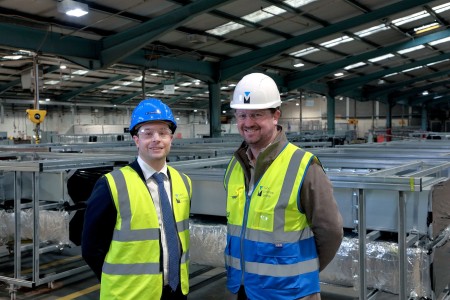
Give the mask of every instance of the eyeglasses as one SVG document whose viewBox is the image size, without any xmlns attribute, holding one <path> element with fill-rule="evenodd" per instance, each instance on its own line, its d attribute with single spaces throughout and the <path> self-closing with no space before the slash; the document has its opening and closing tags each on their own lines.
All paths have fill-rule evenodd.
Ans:
<svg viewBox="0 0 450 300">
<path fill-rule="evenodd" d="M 145 139 L 150 139 L 155 137 L 155 134 L 159 134 L 158 135 L 161 139 L 165 139 L 170 137 L 172 136 L 172 132 L 168 129 L 162 129 L 156 130 L 145 128 L 138 130 L 138 131 L 140 135 L 139 137 Z"/>
<path fill-rule="evenodd" d="M 265 111 L 260 111 L 262 112 L 250 113 L 236 113 L 235 115 L 237 120 L 240 121 L 244 121 L 248 118 L 249 118 L 255 121 L 260 120 L 266 117 L 267 116 L 267 112 Z"/>
</svg>

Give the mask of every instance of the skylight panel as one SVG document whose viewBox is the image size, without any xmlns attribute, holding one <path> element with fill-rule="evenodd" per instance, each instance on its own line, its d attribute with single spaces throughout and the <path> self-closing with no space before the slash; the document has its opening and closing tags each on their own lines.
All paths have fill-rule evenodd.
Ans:
<svg viewBox="0 0 450 300">
<path fill-rule="evenodd" d="M 345 35 L 343 36 L 329 41 L 319 44 L 324 47 L 329 48 L 336 46 L 343 43 L 349 42 L 355 39 Z"/>
<path fill-rule="evenodd" d="M 393 20 L 392 23 L 397 26 L 399 26 L 408 23 L 430 16 L 430 14 L 424 10 L 423 11 L 409 15 L 410 16 L 407 16 Z"/>
<path fill-rule="evenodd" d="M 443 43 L 450 41 L 450 37 L 445 37 L 447 38 L 444 38 L 427 43 L 432 46 Z"/>
<path fill-rule="evenodd" d="M 316 1 L 318 0 L 286 0 L 283 2 L 293 7 L 298 8 L 300 7 Z"/>
<path fill-rule="evenodd" d="M 273 5 L 263 9 L 254 12 L 242 17 L 244 20 L 256 23 L 270 18 L 274 16 L 279 15 L 287 11 L 283 10 L 283 9 Z M 212 29 L 206 31 L 207 33 L 219 36 L 222 36 L 228 33 L 245 27 L 244 25 L 234 22 L 229 22 L 227 23 Z M 286 0 L 285 3 L 293 7 L 297 8 L 318 0 Z"/>
<path fill-rule="evenodd" d="M 279 15 L 287 11 L 275 6 L 270 6 L 257 11 L 256 11 L 243 17 L 241 17 L 245 20 L 252 22 L 257 23 L 261 21 L 272 17 L 275 15 Z"/>
<path fill-rule="evenodd" d="M 318 51 L 320 50 L 314 47 L 310 47 L 294 52 L 290 53 L 290 55 L 297 57 L 299 57 L 304 56 Z"/>
<path fill-rule="evenodd" d="M 433 7 L 432 9 L 437 13 L 441 13 L 442 12 L 450 9 L 450 2 L 447 2 L 447 3 Z"/>
<path fill-rule="evenodd" d="M 351 65 L 349 65 L 343 68 L 346 70 L 348 70 L 352 69 L 366 65 L 367 64 L 363 62 L 359 62 Z"/>
<path fill-rule="evenodd" d="M 386 59 L 393 57 L 394 57 L 394 54 L 388 53 L 390 54 L 386 54 L 381 56 L 379 56 L 368 60 L 371 62 L 376 62 Z"/>
<path fill-rule="evenodd" d="M 229 22 L 227 23 L 210 30 L 207 30 L 206 32 L 214 35 L 221 36 L 226 34 L 232 31 L 234 31 L 244 27 L 244 25 L 239 24 L 235 22 Z"/>
<path fill-rule="evenodd" d="M 362 37 L 368 36 L 376 33 L 379 32 L 390 29 L 389 27 L 384 24 L 382 24 L 380 25 L 374 26 L 367 29 L 362 30 L 355 33 L 357 36 Z"/>
<path fill-rule="evenodd" d="M 405 49 L 398 51 L 397 52 L 397 53 L 402 54 L 408 53 L 411 52 L 425 48 L 425 46 L 423 45 L 419 45 L 417 46 Z"/>
</svg>

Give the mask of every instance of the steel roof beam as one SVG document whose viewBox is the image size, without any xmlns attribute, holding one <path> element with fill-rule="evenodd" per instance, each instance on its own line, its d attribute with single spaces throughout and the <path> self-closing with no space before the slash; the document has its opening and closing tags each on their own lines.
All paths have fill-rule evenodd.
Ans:
<svg viewBox="0 0 450 300">
<path fill-rule="evenodd" d="M 289 49 L 293 47 L 319 39 L 330 35 L 350 29 L 354 27 L 381 19 L 393 14 L 399 13 L 417 6 L 430 2 L 426 0 L 418 0 L 414 1 L 404 0 L 397 3 L 389 5 L 380 9 L 345 20 L 332 25 L 309 32 L 268 46 L 257 50 L 253 51 L 225 60 L 221 62 L 220 69 L 221 74 L 220 78 L 224 80 L 228 79 L 237 74 L 262 63 L 269 59 L 277 56 Z"/>
<path fill-rule="evenodd" d="M 100 58 L 103 68 L 108 67 L 135 52 L 150 43 L 163 34 L 187 22 L 193 18 L 201 14 L 211 10 L 230 1 L 231 0 L 199 0 L 192 3 L 174 10 L 171 12 L 157 17 L 130 29 L 105 38 L 101 41 L 102 47 L 100 54 Z"/>
<path fill-rule="evenodd" d="M 330 90 L 334 95 L 338 95 L 361 86 L 368 82 L 381 78 L 384 76 L 392 73 L 401 72 L 408 69 L 420 66 L 424 66 L 430 63 L 450 58 L 450 53 L 446 53 L 440 55 L 431 57 L 426 59 L 416 61 L 411 63 L 388 69 L 372 73 L 362 77 L 354 78 L 350 79 L 334 84 L 330 84 Z"/>
<path fill-rule="evenodd" d="M 388 46 L 372 51 L 357 55 L 331 63 L 306 70 L 296 72 L 286 76 L 286 86 L 290 89 L 298 88 L 309 82 L 319 79 L 335 71 L 358 62 L 365 61 L 369 59 L 412 47 L 420 45 L 446 37 L 450 35 L 450 29 L 422 36 L 406 42 L 403 42 Z"/>
<path fill-rule="evenodd" d="M 68 101 L 76 96 L 94 89 L 107 84 L 120 80 L 128 76 L 126 75 L 119 75 L 94 83 L 95 84 L 90 84 L 78 89 L 59 95 L 54 99 L 57 101 Z"/>
</svg>

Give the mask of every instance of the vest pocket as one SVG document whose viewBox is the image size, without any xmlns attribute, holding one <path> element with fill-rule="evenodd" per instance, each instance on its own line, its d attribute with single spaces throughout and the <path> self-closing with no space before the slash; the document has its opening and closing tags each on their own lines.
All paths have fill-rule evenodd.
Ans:
<svg viewBox="0 0 450 300">
<path fill-rule="evenodd" d="M 257 254 L 261 256 L 267 257 L 268 260 L 267 263 L 278 263 L 280 264 L 293 263 L 291 258 L 298 257 L 300 252 L 299 245 L 298 243 L 257 243 Z M 275 262 L 274 261 L 270 261 L 270 257 L 277 258 Z M 288 260 L 283 260 L 284 257 Z"/>
<path fill-rule="evenodd" d="M 253 217 L 250 217 L 252 221 L 251 228 L 270 232 L 273 231 L 273 222 L 274 216 L 273 212 L 271 212 L 256 210 Z"/>
</svg>

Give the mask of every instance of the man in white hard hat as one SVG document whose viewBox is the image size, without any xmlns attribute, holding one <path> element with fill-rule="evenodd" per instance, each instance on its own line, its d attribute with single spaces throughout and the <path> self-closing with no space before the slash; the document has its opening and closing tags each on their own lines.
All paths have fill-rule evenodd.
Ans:
<svg viewBox="0 0 450 300">
<path fill-rule="evenodd" d="M 227 287 L 231 294 L 230 299 L 268 299 L 272 300 L 301 299 L 320 299 L 319 272 L 327 266 L 337 252 L 343 237 L 343 221 L 333 194 L 333 188 L 317 157 L 289 142 L 282 127 L 278 123 L 281 113 L 280 109 L 281 101 L 277 86 L 271 78 L 261 73 L 253 73 L 243 77 L 235 89 L 231 105 L 235 112 L 238 129 L 244 141 L 232 158 L 227 168 L 223 183 L 227 193 L 227 244 L 225 250 L 225 261 L 227 272 Z"/>
</svg>

